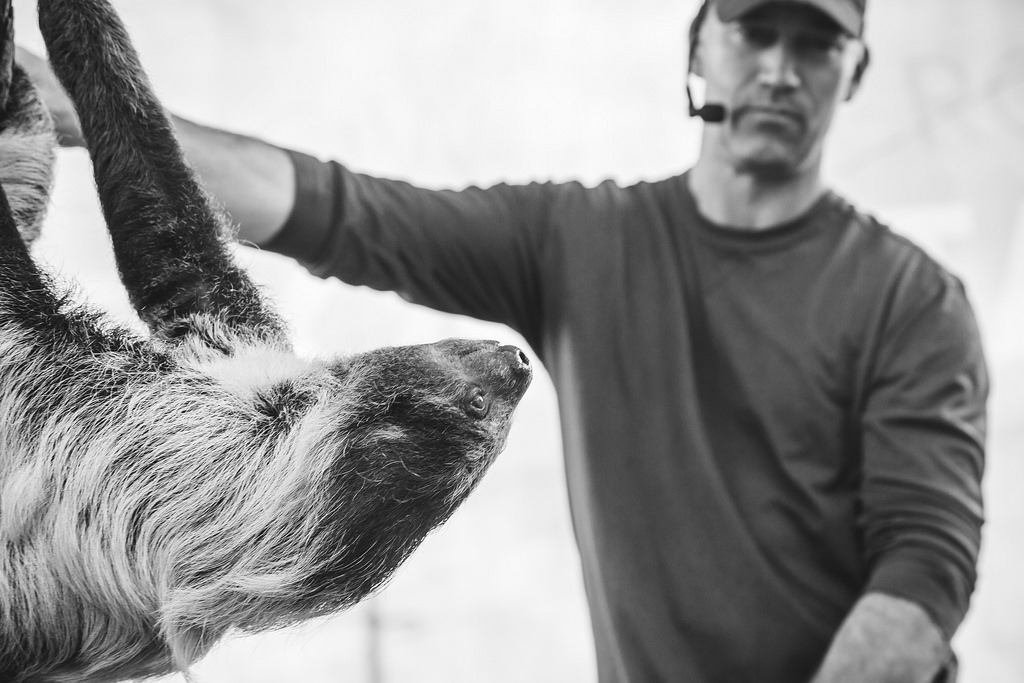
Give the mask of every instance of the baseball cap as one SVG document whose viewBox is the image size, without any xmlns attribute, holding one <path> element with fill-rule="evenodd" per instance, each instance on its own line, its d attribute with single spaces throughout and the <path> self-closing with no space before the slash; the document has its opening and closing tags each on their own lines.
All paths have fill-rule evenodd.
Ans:
<svg viewBox="0 0 1024 683">
<path fill-rule="evenodd" d="M 814 7 L 823 12 L 833 19 L 839 26 L 854 36 L 860 36 L 863 29 L 864 14 L 867 0 L 784 0 Z M 756 8 L 780 0 L 714 0 L 719 18 L 724 22 L 734 21 L 742 15 Z"/>
</svg>

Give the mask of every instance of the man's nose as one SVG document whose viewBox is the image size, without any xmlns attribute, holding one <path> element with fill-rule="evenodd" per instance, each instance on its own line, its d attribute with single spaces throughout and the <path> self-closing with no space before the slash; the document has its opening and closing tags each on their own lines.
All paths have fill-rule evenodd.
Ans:
<svg viewBox="0 0 1024 683">
<path fill-rule="evenodd" d="M 793 49 L 786 40 L 779 40 L 761 52 L 760 57 L 758 81 L 761 85 L 775 89 L 796 89 L 800 84 L 800 78 L 797 66 L 797 61 Z"/>
</svg>

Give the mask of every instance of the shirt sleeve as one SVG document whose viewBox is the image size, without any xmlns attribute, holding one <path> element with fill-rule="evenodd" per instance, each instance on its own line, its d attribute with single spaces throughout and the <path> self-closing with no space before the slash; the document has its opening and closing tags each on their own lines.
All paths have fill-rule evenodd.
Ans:
<svg viewBox="0 0 1024 683">
<path fill-rule="evenodd" d="M 981 480 L 983 471 L 988 379 L 980 337 L 961 282 L 929 262 L 930 268 L 920 265 L 898 285 L 876 359 L 877 366 L 863 417 L 864 456 L 862 489 L 864 542 L 871 575 L 867 589 L 903 597 L 921 605 L 947 637 L 951 637 L 965 615 L 974 586 L 983 519 Z"/>
<path fill-rule="evenodd" d="M 508 324 L 532 342 L 538 339 L 541 304 L 539 267 L 556 186 L 549 183 L 514 186 L 502 184 L 487 188 L 472 187 L 457 191 L 424 189 L 399 180 L 377 178 L 355 173 L 335 162 L 323 162 L 299 152 L 291 152 L 296 174 L 296 199 L 290 218 L 276 236 L 261 247 L 295 258 L 316 276 L 338 278 L 348 283 L 396 292 L 407 300 L 440 310 Z"/>
</svg>

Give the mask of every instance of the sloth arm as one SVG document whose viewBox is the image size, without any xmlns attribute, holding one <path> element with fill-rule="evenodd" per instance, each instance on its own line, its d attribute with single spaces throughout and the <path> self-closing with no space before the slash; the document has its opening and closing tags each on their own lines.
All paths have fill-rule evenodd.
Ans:
<svg viewBox="0 0 1024 683">
<path fill-rule="evenodd" d="M 22 239 L 15 223 L 5 191 L 0 186 L 0 331 L 18 326 L 45 336 L 62 317 L 57 299 L 45 282 L 41 273 L 31 258 L 27 247 Z"/>
<path fill-rule="evenodd" d="M 195 337 L 211 347 L 229 353 L 235 335 L 288 348 L 283 323 L 267 305 L 244 271 L 235 265 L 223 240 L 225 223 L 186 162 L 173 125 L 152 90 L 122 24 L 109 7 L 86 2 L 65 4 L 60 0 L 46 0 L 39 3 L 39 24 L 54 72 L 42 79 L 44 96 L 65 92 L 73 107 L 63 103 L 58 109 L 76 111 L 82 135 L 89 149 L 101 203 L 111 237 L 121 279 L 138 314 L 158 337 L 179 340 Z M 102 49 L 111 42 L 116 43 L 116 50 Z M 59 107 L 48 101 L 51 112 Z"/>
<path fill-rule="evenodd" d="M 26 330 L 42 339 L 53 339 L 60 336 L 56 331 L 64 322 L 60 303 L 34 262 L 17 226 L 6 189 L 0 185 L 0 335 L 10 338 L 15 327 Z M 0 164 L 14 164 L 8 156 L 14 156 L 20 149 L 7 146 L 23 133 L 32 134 L 32 116 L 22 116 L 22 110 L 33 103 L 22 101 L 12 83 L 19 78 L 18 72 L 11 74 L 9 61 L 6 69 L 0 63 L 0 70 L 5 71 L 4 102 L 0 102 L 0 111 L 5 120 L 0 149 L 4 152 Z M 21 96 L 25 94 L 25 89 L 20 89 Z"/>
</svg>

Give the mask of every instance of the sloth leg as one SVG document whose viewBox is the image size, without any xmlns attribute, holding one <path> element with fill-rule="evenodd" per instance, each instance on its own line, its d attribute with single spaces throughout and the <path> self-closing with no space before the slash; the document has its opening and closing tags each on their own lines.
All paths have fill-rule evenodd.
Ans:
<svg viewBox="0 0 1024 683">
<path fill-rule="evenodd" d="M 13 12 L 10 0 L 1 0 L 0 5 L 0 180 L 6 193 L 8 205 L 22 237 L 31 243 L 38 235 L 49 199 L 55 160 L 56 139 L 52 121 L 29 78 L 14 62 Z"/>
<path fill-rule="evenodd" d="M 288 347 L 281 320 L 266 304 L 254 284 L 230 257 L 225 219 L 208 198 L 182 154 L 168 117 L 152 90 L 125 29 L 112 7 L 103 0 L 40 0 L 39 22 L 53 69 L 75 105 L 92 160 L 102 209 L 110 232 L 120 276 L 139 315 L 157 336 L 171 341 L 196 336 L 211 347 L 230 353 L 238 338 Z"/>
<path fill-rule="evenodd" d="M 61 318 L 58 301 L 31 257 L 28 249 L 18 229 L 17 221 L 5 188 L 0 185 L 0 333 L 7 337 L 18 336 L 11 333 L 18 328 L 46 334 Z M 24 122 L 24 114 L 19 108 L 21 102 L 15 91 L 13 16 L 10 0 L 6 0 L 0 7 L 0 84 L 0 129 L 5 137 L 16 137 Z"/>
<path fill-rule="evenodd" d="M 47 337 L 54 326 L 62 321 L 58 301 L 30 256 L 28 249 L 17 228 L 6 193 L 0 186 L 0 333 L 6 337 L 13 337 L 12 332 L 18 328 Z"/>
</svg>

